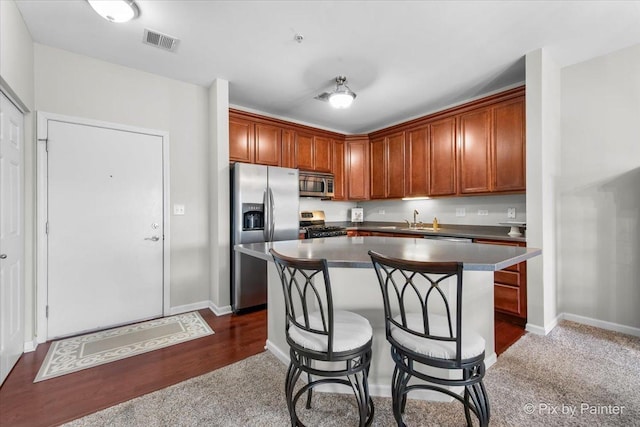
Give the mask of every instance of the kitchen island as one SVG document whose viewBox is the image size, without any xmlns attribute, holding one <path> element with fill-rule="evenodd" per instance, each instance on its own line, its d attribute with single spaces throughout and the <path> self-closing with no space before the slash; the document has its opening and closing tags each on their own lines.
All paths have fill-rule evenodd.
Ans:
<svg viewBox="0 0 640 427">
<path fill-rule="evenodd" d="M 389 396 L 393 364 L 384 330 L 384 313 L 381 292 L 368 252 L 372 250 L 388 256 L 409 260 L 438 262 L 455 261 L 463 263 L 463 322 L 473 327 L 486 340 L 485 361 L 487 367 L 496 362 L 494 330 L 493 272 L 521 262 L 541 254 L 541 250 L 529 248 L 431 240 L 419 238 L 379 237 L 333 237 L 323 238 L 236 245 L 234 250 L 268 261 L 273 261 L 268 249 L 273 248 L 280 253 L 294 258 L 326 258 L 329 267 L 335 309 L 349 310 L 364 316 L 369 320 L 374 330 L 373 345 L 373 359 L 369 376 L 371 395 Z M 289 352 L 285 337 L 285 313 L 281 282 L 273 262 L 268 262 L 268 336 L 266 346 L 270 351 L 284 362 L 289 363 Z M 421 398 L 438 398 L 441 396 L 425 393 Z"/>
</svg>

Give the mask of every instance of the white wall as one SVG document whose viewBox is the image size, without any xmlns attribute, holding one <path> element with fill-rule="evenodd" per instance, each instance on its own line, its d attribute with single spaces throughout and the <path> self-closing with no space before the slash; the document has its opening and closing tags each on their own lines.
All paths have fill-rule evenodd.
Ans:
<svg viewBox="0 0 640 427">
<path fill-rule="evenodd" d="M 210 196 L 209 200 L 210 208 L 210 278 L 209 282 L 211 307 L 216 314 L 222 314 L 231 312 L 230 297 L 230 259 L 231 255 L 230 216 L 230 178 L 229 155 L 229 110 L 228 96 L 229 86 L 226 80 L 216 79 L 209 89 L 209 130 Z"/>
<path fill-rule="evenodd" d="M 562 140 L 561 163 L 562 176 L 559 188 L 559 273 L 560 281 L 559 304 L 562 312 L 640 329 L 640 184 L 640 44 L 629 48 L 562 69 Z"/>
<path fill-rule="evenodd" d="M 34 144 L 30 143 L 33 139 L 35 125 L 34 102 L 34 62 L 33 41 L 20 13 L 13 0 L 1 0 L 0 5 L 0 83 L 2 90 L 25 111 L 24 148 L 24 231 L 25 239 L 24 268 L 23 275 L 25 286 L 25 341 L 27 347 L 34 345 L 33 339 L 35 335 L 36 326 L 34 313 L 35 295 L 35 176 L 34 172 L 35 162 L 35 155 Z"/>
<path fill-rule="evenodd" d="M 548 333 L 557 323 L 557 262 L 556 251 L 557 237 L 556 202 L 559 149 L 561 143 L 560 136 L 560 69 L 544 49 L 539 49 L 526 55 L 527 184 L 527 246 L 543 249 L 542 255 L 527 262 L 527 314 L 528 320 L 527 329 L 539 333 Z"/>
<path fill-rule="evenodd" d="M 37 110 L 167 131 L 170 135 L 170 204 L 185 204 L 186 215 L 170 217 L 171 237 L 171 249 L 170 305 L 174 307 L 209 301 L 209 263 L 208 126 L 208 89 L 177 81 L 38 44 L 35 44 L 35 106 Z"/>
<path fill-rule="evenodd" d="M 2 0 L 0 4 L 0 75 L 25 105 L 28 109 L 32 110 L 34 105 L 34 98 L 33 41 L 18 9 L 13 0 Z"/>
</svg>

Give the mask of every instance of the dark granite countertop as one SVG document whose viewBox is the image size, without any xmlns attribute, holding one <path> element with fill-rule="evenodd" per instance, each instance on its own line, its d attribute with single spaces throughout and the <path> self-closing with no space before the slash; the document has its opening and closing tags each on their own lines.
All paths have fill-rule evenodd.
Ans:
<svg viewBox="0 0 640 427">
<path fill-rule="evenodd" d="M 526 242 L 525 235 L 518 237 L 512 237 L 508 235 L 510 228 L 509 226 L 492 226 L 470 225 L 441 224 L 437 231 L 431 230 L 410 229 L 405 222 L 378 222 L 368 221 L 361 223 L 353 223 L 349 221 L 339 221 L 329 222 L 328 220 L 327 225 L 343 226 L 350 230 L 376 231 L 376 232 L 404 234 L 414 234 L 418 237 L 429 236 L 433 236 L 496 240 L 516 242 Z M 432 227 L 431 223 L 425 223 L 424 227 Z"/>
<path fill-rule="evenodd" d="M 297 258 L 326 258 L 330 267 L 363 268 L 372 268 L 368 250 L 376 251 L 389 256 L 408 260 L 427 261 L 453 261 L 462 262 L 465 270 L 478 271 L 497 271 L 542 254 L 540 249 L 485 244 L 467 243 L 433 240 L 420 238 L 386 237 L 336 237 L 257 243 L 235 245 L 234 250 L 269 261 L 273 261 L 268 249 L 273 248 L 284 255 Z"/>
</svg>

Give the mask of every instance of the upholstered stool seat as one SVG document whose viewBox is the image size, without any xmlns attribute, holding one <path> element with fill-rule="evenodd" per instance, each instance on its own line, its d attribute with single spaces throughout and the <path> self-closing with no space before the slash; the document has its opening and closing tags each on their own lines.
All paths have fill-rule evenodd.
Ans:
<svg viewBox="0 0 640 427">
<path fill-rule="evenodd" d="M 433 358 L 452 360 L 456 358 L 456 347 L 455 342 L 435 340 L 417 336 L 391 324 L 390 332 L 397 344 L 407 350 Z M 484 338 L 473 330 L 468 328 L 463 328 L 462 335 L 462 359 L 467 359 L 479 356 L 485 351 L 485 342 Z M 434 335 L 442 336 L 448 332 L 448 322 L 446 316 L 434 315 L 430 317 L 430 332 Z M 421 313 L 408 313 L 406 316 L 408 329 L 418 330 L 422 327 L 423 317 Z M 401 323 L 401 316 L 395 316 L 394 321 Z"/>
<path fill-rule="evenodd" d="M 333 320 L 334 324 L 333 337 L 333 350 L 336 352 L 342 352 L 356 349 L 365 345 L 372 340 L 372 327 L 367 319 L 355 313 L 344 311 L 334 311 Z M 292 324 L 289 329 L 289 333 L 290 339 L 300 346 L 306 349 L 321 352 L 327 352 L 328 348 L 328 336 L 307 331 Z M 309 315 L 309 321 L 310 327 L 318 330 L 322 328 L 322 322 L 321 313 L 314 312 Z M 297 322 L 303 323 L 303 317 L 298 317 Z"/>
</svg>

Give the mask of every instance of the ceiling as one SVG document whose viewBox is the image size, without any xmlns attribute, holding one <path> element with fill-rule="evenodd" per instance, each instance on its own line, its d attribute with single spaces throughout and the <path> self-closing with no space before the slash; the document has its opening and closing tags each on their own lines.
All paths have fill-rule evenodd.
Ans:
<svg viewBox="0 0 640 427">
<path fill-rule="evenodd" d="M 229 81 L 230 103 L 236 106 L 348 134 L 364 133 L 447 107 L 499 89 L 523 83 L 525 71 L 524 54 L 545 47 L 553 59 L 562 67 L 640 43 L 640 1 L 251 1 L 161 0 L 137 1 L 141 13 L 138 19 L 124 24 L 111 23 L 98 16 L 84 0 L 16 0 L 18 7 L 35 42 L 206 87 L 217 77 Z M 313 99 L 315 95 L 334 88 L 336 75 L 345 75 L 357 98 L 349 110 L 335 110 L 327 103 Z M 168 52 L 142 43 L 145 27 L 180 39 L 176 52 Z M 295 41 L 296 33 L 304 37 L 302 44 Z"/>
</svg>

